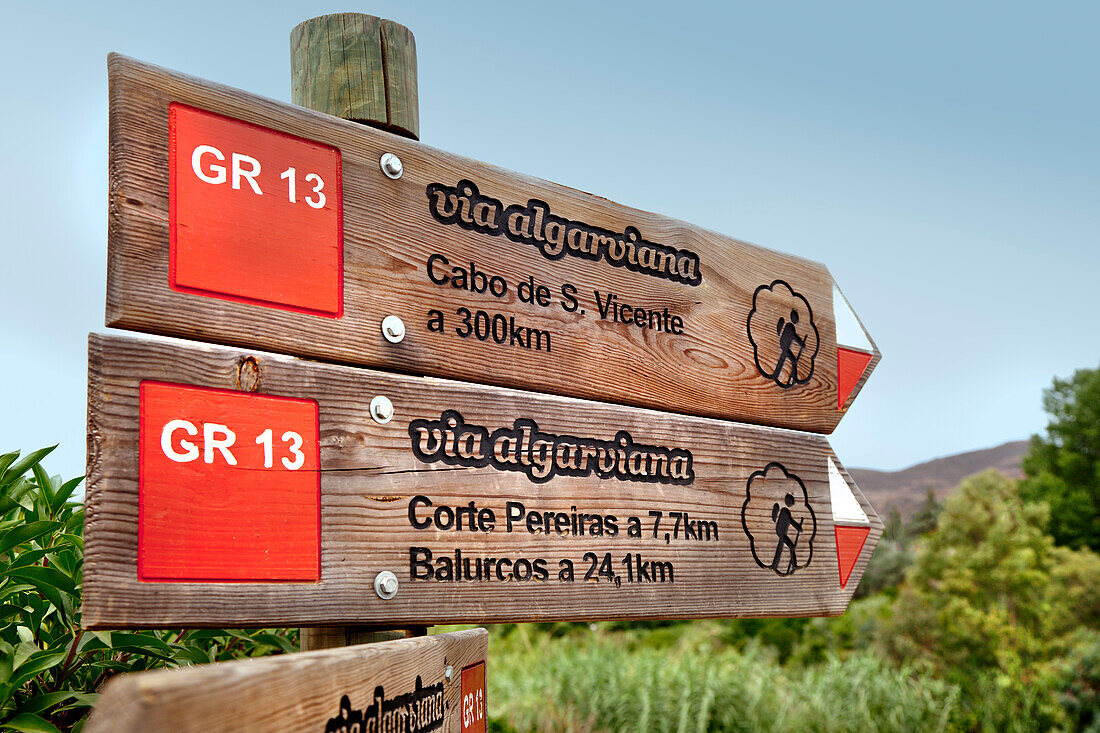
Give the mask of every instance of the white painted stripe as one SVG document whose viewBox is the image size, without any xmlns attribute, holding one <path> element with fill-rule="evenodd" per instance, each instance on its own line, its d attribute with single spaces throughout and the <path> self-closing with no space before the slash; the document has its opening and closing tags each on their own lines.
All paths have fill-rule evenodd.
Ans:
<svg viewBox="0 0 1100 733">
<path fill-rule="evenodd" d="M 844 346 L 869 352 L 874 351 L 865 331 L 837 287 L 834 283 L 833 296 L 834 319 L 836 324 L 837 346 Z"/>
<path fill-rule="evenodd" d="M 828 459 L 828 469 L 830 493 L 834 523 L 852 523 L 869 525 L 869 519 L 851 490 L 848 484 L 842 476 L 831 457 Z"/>
</svg>

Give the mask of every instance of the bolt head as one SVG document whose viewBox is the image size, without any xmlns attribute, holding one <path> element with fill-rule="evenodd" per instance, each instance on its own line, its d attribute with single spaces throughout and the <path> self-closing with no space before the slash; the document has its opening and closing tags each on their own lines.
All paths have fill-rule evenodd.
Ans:
<svg viewBox="0 0 1100 733">
<path fill-rule="evenodd" d="M 445 669 L 445 678 L 449 680 L 453 678 L 453 666 L 447 665 Z"/>
<path fill-rule="evenodd" d="M 393 572 L 387 570 L 377 574 L 374 581 L 375 590 L 377 595 L 384 600 L 389 600 L 396 596 L 399 585 L 397 578 Z"/>
<path fill-rule="evenodd" d="M 398 343 L 402 341 L 405 336 L 406 330 L 403 321 L 397 315 L 389 315 L 384 318 L 382 322 L 382 332 L 387 341 L 394 343 Z"/>
<path fill-rule="evenodd" d="M 394 412 L 394 408 L 392 402 L 385 396 L 380 395 L 373 398 L 370 404 L 370 413 L 374 420 L 381 424 L 386 424 L 393 418 Z"/>
<path fill-rule="evenodd" d="M 400 159 L 395 154 L 389 153 L 384 153 L 380 159 L 380 166 L 383 173 L 388 177 L 395 180 L 401 178 L 403 171 L 403 165 Z"/>
</svg>

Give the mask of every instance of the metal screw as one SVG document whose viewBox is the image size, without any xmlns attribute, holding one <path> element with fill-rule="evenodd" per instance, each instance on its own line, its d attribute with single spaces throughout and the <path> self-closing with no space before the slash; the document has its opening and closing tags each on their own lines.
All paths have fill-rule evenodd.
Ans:
<svg viewBox="0 0 1100 733">
<path fill-rule="evenodd" d="M 380 395 L 375 397 L 371 400 L 370 407 L 370 413 L 374 420 L 380 424 L 386 424 L 393 418 L 394 412 L 394 408 L 392 402 L 385 396 Z"/>
<path fill-rule="evenodd" d="M 447 680 L 451 680 L 453 676 L 453 666 L 447 665 L 445 669 L 445 677 Z"/>
<path fill-rule="evenodd" d="M 386 153 L 381 156 L 380 165 L 382 172 L 388 177 L 395 180 L 401 178 L 403 171 L 403 165 L 401 161 L 395 154 L 390 153 Z"/>
<path fill-rule="evenodd" d="M 387 570 L 378 573 L 374 580 L 374 587 L 377 595 L 384 600 L 389 600 L 395 597 L 397 593 L 399 584 L 396 575 L 392 572 Z"/>
<path fill-rule="evenodd" d="M 384 318 L 382 322 L 382 332 L 387 341 L 394 343 L 398 343 L 402 341 L 405 336 L 406 330 L 403 321 L 397 315 L 389 315 Z"/>
</svg>

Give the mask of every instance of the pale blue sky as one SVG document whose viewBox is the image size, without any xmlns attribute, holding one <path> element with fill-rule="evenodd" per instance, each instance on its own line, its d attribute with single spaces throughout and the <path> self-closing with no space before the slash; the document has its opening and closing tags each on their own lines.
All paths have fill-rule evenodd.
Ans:
<svg viewBox="0 0 1100 733">
<path fill-rule="evenodd" d="M 1100 274 L 1100 56 L 1096 42 L 1100 5 L 1093 3 L 657 3 L 382 2 L 356 6 L 301 2 L 198 2 L 13 3 L 6 6 L 4 114 L 0 120 L 4 283 L 0 290 L 0 451 L 63 443 L 46 467 L 72 476 L 84 471 L 86 335 L 103 324 L 106 238 L 106 53 L 113 51 L 284 101 L 289 99 L 289 31 L 298 21 L 323 13 L 354 10 L 392 18 L 413 30 L 418 46 L 422 140 L 441 148 L 592 192 L 826 264 L 876 340 L 885 358 L 830 441 L 846 465 L 896 468 L 937 456 L 1025 437 L 1046 425 L 1039 398 L 1052 377 L 1098 363 L 1097 291 Z"/>
</svg>

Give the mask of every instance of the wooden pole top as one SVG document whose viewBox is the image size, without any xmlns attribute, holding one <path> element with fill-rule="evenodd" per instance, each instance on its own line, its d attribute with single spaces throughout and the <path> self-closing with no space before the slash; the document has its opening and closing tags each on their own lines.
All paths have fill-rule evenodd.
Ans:
<svg viewBox="0 0 1100 733">
<path fill-rule="evenodd" d="M 292 76 L 292 102 L 297 105 L 392 132 L 410 138 L 419 139 L 416 50 L 414 36 L 408 28 L 388 20 L 360 13 L 339 13 L 312 18 L 297 25 L 291 32 Z"/>
</svg>

